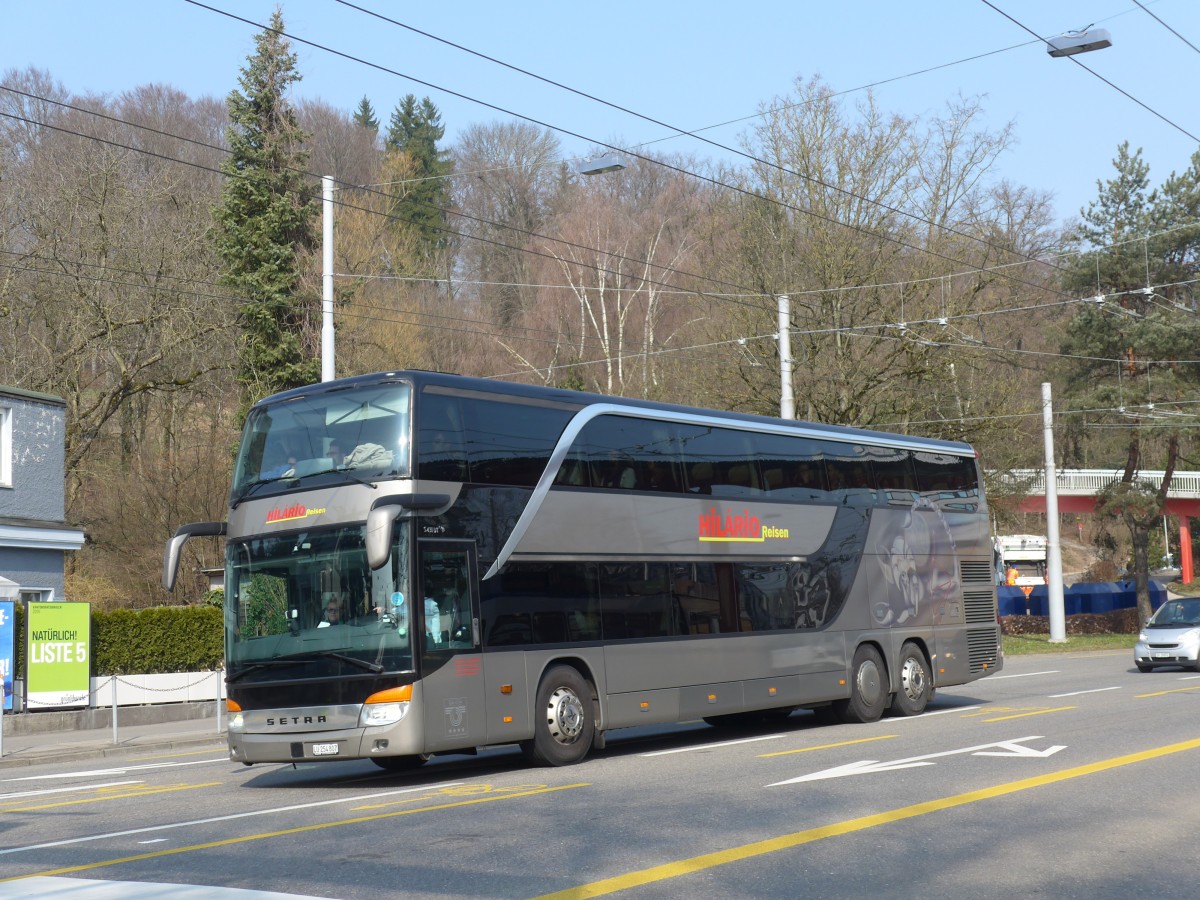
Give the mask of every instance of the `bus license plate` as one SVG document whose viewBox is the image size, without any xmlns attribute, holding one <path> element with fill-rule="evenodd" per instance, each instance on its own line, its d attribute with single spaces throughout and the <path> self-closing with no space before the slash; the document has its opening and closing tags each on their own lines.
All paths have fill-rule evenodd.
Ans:
<svg viewBox="0 0 1200 900">
<path fill-rule="evenodd" d="M 312 752 L 313 756 L 322 756 L 337 755 L 339 752 L 339 743 L 317 743 L 312 745 Z"/>
</svg>

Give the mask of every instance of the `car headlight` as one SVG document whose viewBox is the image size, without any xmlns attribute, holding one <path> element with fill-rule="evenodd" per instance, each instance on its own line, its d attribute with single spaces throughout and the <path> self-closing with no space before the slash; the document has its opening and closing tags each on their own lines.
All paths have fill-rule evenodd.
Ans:
<svg viewBox="0 0 1200 900">
<path fill-rule="evenodd" d="M 360 716 L 359 727 L 375 727 L 392 725 L 401 721 L 407 713 L 409 706 L 409 702 L 395 702 L 391 703 L 374 703 L 364 704 Z"/>
</svg>

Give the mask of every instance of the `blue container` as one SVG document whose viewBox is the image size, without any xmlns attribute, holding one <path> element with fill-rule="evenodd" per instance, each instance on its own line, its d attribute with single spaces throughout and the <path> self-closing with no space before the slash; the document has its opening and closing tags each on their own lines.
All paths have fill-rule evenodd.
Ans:
<svg viewBox="0 0 1200 900">
<path fill-rule="evenodd" d="M 1003 585 L 997 587 L 999 616 L 1023 615 L 1026 613 L 1026 599 L 1024 593 L 1018 588 L 1011 586 Z"/>
</svg>

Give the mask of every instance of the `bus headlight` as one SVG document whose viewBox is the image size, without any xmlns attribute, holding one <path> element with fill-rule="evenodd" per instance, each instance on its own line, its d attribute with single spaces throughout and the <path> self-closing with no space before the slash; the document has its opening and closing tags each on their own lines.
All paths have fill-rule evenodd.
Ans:
<svg viewBox="0 0 1200 900">
<path fill-rule="evenodd" d="M 374 727 L 394 725 L 404 718 L 409 708 L 412 695 L 412 684 L 377 692 L 367 698 L 361 711 L 359 723 L 360 727 Z"/>
<path fill-rule="evenodd" d="M 378 703 L 364 706 L 360 715 L 359 727 L 373 727 L 393 725 L 402 720 L 406 714 L 410 704 L 405 703 Z"/>
<path fill-rule="evenodd" d="M 227 731 L 232 732 L 241 732 L 244 728 L 244 719 L 241 707 L 237 702 L 231 699 L 226 699 L 226 707 L 228 715 Z"/>
</svg>

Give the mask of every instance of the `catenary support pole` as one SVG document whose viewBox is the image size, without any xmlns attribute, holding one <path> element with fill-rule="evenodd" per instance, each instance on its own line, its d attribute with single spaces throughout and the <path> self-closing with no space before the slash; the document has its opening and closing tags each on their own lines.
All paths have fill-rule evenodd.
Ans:
<svg viewBox="0 0 1200 900">
<path fill-rule="evenodd" d="M 335 379 L 335 348 L 333 314 L 334 293 L 333 286 L 333 275 L 334 255 L 333 251 L 334 179 L 330 176 L 322 176 L 322 258 L 323 268 L 321 377 L 322 381 L 330 381 Z"/>
<path fill-rule="evenodd" d="M 1058 502 L 1054 456 L 1051 383 L 1042 383 L 1044 441 L 1045 449 L 1045 495 L 1047 522 L 1047 578 L 1050 627 L 1050 642 L 1066 642 L 1061 549 L 1059 529 Z"/>
<path fill-rule="evenodd" d="M 779 352 L 780 357 L 781 385 L 780 417 L 786 419 L 795 419 L 795 408 L 792 381 L 792 360 L 790 338 L 790 297 L 785 294 L 777 296 L 778 310 Z"/>
</svg>

